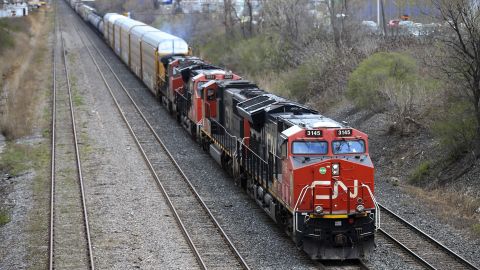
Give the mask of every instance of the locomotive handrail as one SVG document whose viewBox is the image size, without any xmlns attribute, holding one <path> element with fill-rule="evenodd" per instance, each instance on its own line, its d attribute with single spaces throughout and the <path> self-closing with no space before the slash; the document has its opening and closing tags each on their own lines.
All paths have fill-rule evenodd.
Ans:
<svg viewBox="0 0 480 270">
<path fill-rule="evenodd" d="M 296 215 L 298 208 L 298 206 L 302 203 L 307 192 L 311 187 L 310 185 L 307 185 L 303 187 L 296 202 L 293 213 L 294 215 L 294 228 L 295 232 L 303 233 L 302 231 L 298 230 L 297 225 L 297 215 Z"/>
<path fill-rule="evenodd" d="M 381 229 L 380 228 L 381 223 L 380 220 L 380 208 L 378 203 L 375 198 L 375 197 L 372 192 L 369 186 L 362 183 L 362 187 L 366 187 L 371 197 L 373 202 L 374 202 L 375 212 L 375 230 Z"/>
</svg>

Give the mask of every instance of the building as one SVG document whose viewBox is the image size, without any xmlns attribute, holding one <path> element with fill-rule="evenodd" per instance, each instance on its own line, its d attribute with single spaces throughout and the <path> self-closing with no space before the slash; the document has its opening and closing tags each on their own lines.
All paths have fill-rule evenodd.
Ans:
<svg viewBox="0 0 480 270">
<path fill-rule="evenodd" d="M 0 10 L 0 18 L 3 17 L 16 17 L 27 16 L 28 14 L 28 7 L 27 3 L 16 3 L 14 4 L 4 4 L 2 8 Z"/>
</svg>

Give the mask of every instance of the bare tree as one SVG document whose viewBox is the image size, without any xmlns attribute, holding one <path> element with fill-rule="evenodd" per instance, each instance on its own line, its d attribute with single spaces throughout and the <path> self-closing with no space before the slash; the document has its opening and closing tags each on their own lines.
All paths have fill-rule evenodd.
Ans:
<svg viewBox="0 0 480 270">
<path fill-rule="evenodd" d="M 248 15 L 247 27 L 246 27 L 248 31 L 248 36 L 252 36 L 253 34 L 253 9 L 251 0 L 245 0 L 244 4 L 247 9 Z"/>
<path fill-rule="evenodd" d="M 447 30 L 438 38 L 444 46 L 442 63 L 439 65 L 442 71 L 447 75 L 449 79 L 454 79 L 461 90 L 466 96 L 471 103 L 474 109 L 476 120 L 476 152 L 477 158 L 480 154 L 480 6 L 476 1 L 464 0 L 431 0 L 438 10 L 442 20 L 447 24 Z"/>
<path fill-rule="evenodd" d="M 224 0 L 224 22 L 226 35 L 230 37 L 234 35 L 234 22 L 235 10 L 233 6 L 233 1 L 231 0 Z"/>
</svg>

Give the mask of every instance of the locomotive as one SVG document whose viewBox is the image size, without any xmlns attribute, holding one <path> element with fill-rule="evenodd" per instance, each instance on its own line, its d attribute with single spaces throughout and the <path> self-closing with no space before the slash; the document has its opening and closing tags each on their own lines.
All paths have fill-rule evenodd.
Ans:
<svg viewBox="0 0 480 270">
<path fill-rule="evenodd" d="M 305 106 L 270 93 L 233 73 L 192 55 L 187 43 L 182 39 L 118 14 L 108 13 L 102 18 L 93 10 L 72 0 L 72 5 L 82 17 L 103 35 L 105 40 L 118 56 L 161 102 L 194 139 L 209 153 L 258 204 L 266 213 L 290 235 L 300 249 L 304 250 L 312 259 L 331 260 L 360 259 L 373 249 L 375 231 L 379 226 L 379 209 L 374 196 L 374 167 L 369 154 L 368 136 L 363 132 L 328 118 Z"/>
</svg>

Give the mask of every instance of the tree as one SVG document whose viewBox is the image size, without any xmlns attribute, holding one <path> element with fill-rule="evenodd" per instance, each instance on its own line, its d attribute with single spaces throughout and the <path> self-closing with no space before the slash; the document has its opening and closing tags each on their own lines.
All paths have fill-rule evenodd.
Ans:
<svg viewBox="0 0 480 270">
<path fill-rule="evenodd" d="M 476 1 L 464 0 L 431 0 L 438 10 L 440 18 L 447 24 L 447 28 L 441 36 L 439 36 L 439 41 L 444 45 L 439 66 L 442 72 L 451 80 L 455 80 L 455 83 L 466 97 L 474 108 L 476 123 L 476 139 L 475 148 L 476 156 L 480 157 L 480 6 Z"/>
<path fill-rule="evenodd" d="M 232 37 L 234 34 L 234 16 L 235 10 L 233 6 L 233 1 L 231 0 L 224 0 L 224 21 L 225 31 L 227 35 L 227 36 Z"/>
</svg>

